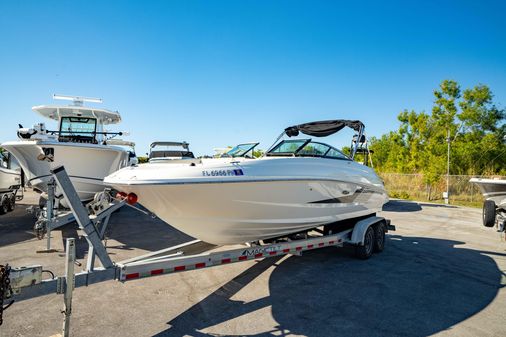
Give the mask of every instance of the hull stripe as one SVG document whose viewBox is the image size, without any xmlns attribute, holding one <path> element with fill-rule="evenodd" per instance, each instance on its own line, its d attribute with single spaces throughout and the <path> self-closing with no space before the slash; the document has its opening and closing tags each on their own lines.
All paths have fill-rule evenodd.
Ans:
<svg viewBox="0 0 506 337">
<path fill-rule="evenodd" d="M 91 177 L 79 176 L 69 175 L 70 178 L 75 178 L 86 179 L 90 180 L 103 181 L 103 179 Z M 28 181 L 30 182 L 36 179 L 40 179 L 53 176 L 50 174 L 46 174 L 48 175 L 43 175 L 32 178 Z"/>
</svg>

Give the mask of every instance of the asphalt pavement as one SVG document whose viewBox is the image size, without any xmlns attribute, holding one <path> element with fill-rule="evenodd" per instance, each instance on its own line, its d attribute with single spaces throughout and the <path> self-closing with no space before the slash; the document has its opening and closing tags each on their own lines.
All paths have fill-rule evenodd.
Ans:
<svg viewBox="0 0 506 337">
<path fill-rule="evenodd" d="M 72 336 L 370 336 L 506 336 L 506 242 L 496 230 L 481 226 L 481 209 L 398 201 L 388 203 L 381 215 L 392 220 L 398 231 L 388 233 L 385 251 L 365 261 L 355 259 L 352 248 L 328 248 L 307 252 L 300 256 L 277 257 L 126 282 L 110 281 L 75 290 L 71 326 Z M 58 275 L 64 272 L 64 240 L 68 237 L 77 237 L 78 261 L 85 262 L 87 245 L 76 225 L 72 224 L 52 232 L 52 246 L 57 252 L 45 253 L 46 241 L 36 239 L 31 230 L 35 219 L 25 212 L 26 205 L 19 205 L 14 212 L 0 216 L 0 264 L 8 263 L 14 266 L 41 264 Z M 118 261 L 184 242 L 190 238 L 159 220 L 126 207 L 113 215 L 107 235 L 107 248 L 113 260 Z M 52 336 L 62 332 L 62 295 L 49 295 L 16 303 L 4 313 L 4 323 L 0 328 L 0 336 Z M 36 197 L 29 193 L 23 204 L 36 203 Z"/>
</svg>

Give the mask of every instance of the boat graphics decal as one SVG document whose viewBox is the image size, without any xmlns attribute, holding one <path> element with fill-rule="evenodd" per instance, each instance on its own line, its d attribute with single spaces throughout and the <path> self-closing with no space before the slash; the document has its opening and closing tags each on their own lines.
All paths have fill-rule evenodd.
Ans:
<svg viewBox="0 0 506 337">
<path fill-rule="evenodd" d="M 276 252 L 281 250 L 282 246 L 280 245 L 275 245 L 277 246 L 261 247 L 256 247 L 244 250 L 241 255 L 244 256 L 255 256 L 259 254 L 268 254 L 272 252 Z"/>
<path fill-rule="evenodd" d="M 83 179 L 99 181 L 103 181 L 104 180 L 99 178 L 93 177 L 77 176 L 73 175 L 69 175 L 70 178 Z M 48 175 L 43 175 L 31 178 L 29 181 L 30 182 L 39 179 L 47 178 L 52 176 L 52 174 L 46 174 Z"/>
<path fill-rule="evenodd" d="M 308 203 L 315 204 L 321 204 L 342 203 L 351 203 L 357 201 L 357 198 L 364 195 L 365 194 L 383 194 L 380 192 L 369 189 L 358 189 L 354 194 L 345 196 L 315 201 L 310 202 Z"/>
</svg>

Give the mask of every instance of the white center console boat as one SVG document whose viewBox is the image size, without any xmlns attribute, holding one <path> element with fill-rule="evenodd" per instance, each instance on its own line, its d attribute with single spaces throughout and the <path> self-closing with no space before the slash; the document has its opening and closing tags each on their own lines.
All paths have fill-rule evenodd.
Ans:
<svg viewBox="0 0 506 337">
<path fill-rule="evenodd" d="M 27 176 L 27 181 L 33 188 L 44 196 L 47 191 L 47 184 L 51 177 L 50 170 L 56 166 L 64 165 L 68 172 L 81 200 L 86 201 L 92 199 L 96 193 L 103 190 L 103 178 L 121 168 L 129 165 L 132 158 L 128 151 L 118 146 L 108 145 L 111 138 L 122 136 L 123 132 L 108 132 L 103 129 L 105 125 L 119 124 L 121 120 L 119 112 L 103 109 L 83 106 L 83 102 L 101 103 L 101 99 L 57 95 L 53 95 L 55 99 L 73 100 L 73 105 L 46 105 L 36 106 L 31 109 L 42 116 L 58 122 L 58 127 L 55 131 L 47 129 L 44 123 L 37 124 L 32 128 L 24 128 L 20 125 L 18 132 L 19 140 L 5 143 L 1 145 L 15 157 Z"/>
<path fill-rule="evenodd" d="M 372 169 L 352 160 L 359 145 L 356 141 L 350 157 L 331 146 L 308 138 L 280 140 L 263 157 L 256 159 L 233 156 L 215 159 L 203 159 L 199 164 L 179 165 L 166 165 L 148 164 L 125 168 L 106 177 L 103 182 L 122 192 L 136 195 L 140 203 L 172 226 L 205 242 L 220 245 L 250 242 L 284 236 L 339 221 L 373 214 L 381 210 L 388 197 L 381 180 Z M 360 121 L 332 120 L 295 125 L 285 129 L 281 136 L 295 137 L 302 133 L 309 136 L 322 137 L 335 133 L 347 126 L 359 134 L 357 140 L 362 138 L 364 126 Z"/>
</svg>

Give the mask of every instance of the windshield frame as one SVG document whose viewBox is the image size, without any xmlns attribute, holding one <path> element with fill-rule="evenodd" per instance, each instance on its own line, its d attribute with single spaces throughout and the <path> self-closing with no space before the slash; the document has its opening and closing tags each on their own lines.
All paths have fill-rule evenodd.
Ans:
<svg viewBox="0 0 506 337">
<path fill-rule="evenodd" d="M 60 125 L 60 134 L 81 135 L 96 134 L 98 122 L 96 118 L 90 117 L 84 117 L 68 116 L 64 116 L 61 118 Z M 68 121 L 69 124 L 81 124 L 92 125 L 88 123 L 90 120 L 94 121 L 93 127 L 93 131 L 73 131 L 63 130 L 63 124 Z M 73 119 L 87 120 L 85 122 L 73 121 Z"/>
<path fill-rule="evenodd" d="M 325 143 L 314 141 L 310 139 L 295 139 L 282 140 L 266 153 L 266 156 L 290 156 L 299 157 L 322 158 L 328 159 L 347 160 L 353 160 L 344 153 L 333 146 Z M 323 155 L 303 154 L 299 153 L 309 144 L 319 144 L 328 147 L 328 149 Z M 278 148 L 284 143 L 297 142 L 304 141 L 304 143 L 293 152 L 271 152 Z M 327 155 L 332 149 L 344 156 L 340 157 L 327 156 Z"/>
<path fill-rule="evenodd" d="M 297 153 L 309 143 L 311 142 L 311 138 L 307 138 L 309 139 L 285 139 L 281 141 L 277 144 L 272 147 L 266 154 L 268 156 L 293 156 L 297 155 Z M 295 151 L 291 152 L 273 152 L 284 144 L 287 143 L 293 143 L 300 142 L 303 141 L 302 145 L 299 146 Z"/>
<path fill-rule="evenodd" d="M 244 143 L 238 144 L 231 149 L 221 155 L 221 157 L 228 157 L 235 158 L 246 157 L 246 156 L 250 151 L 251 153 L 251 157 L 255 157 L 253 155 L 253 151 L 259 144 L 259 142 L 253 142 L 249 143 Z M 251 145 L 247 150 L 242 152 L 238 155 L 231 155 L 230 152 L 244 145 Z"/>
</svg>

